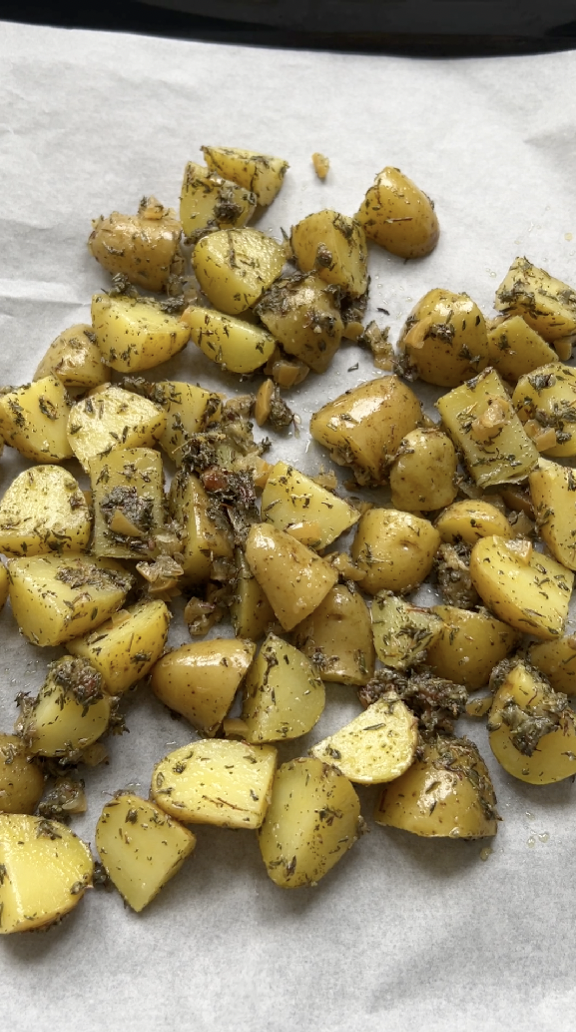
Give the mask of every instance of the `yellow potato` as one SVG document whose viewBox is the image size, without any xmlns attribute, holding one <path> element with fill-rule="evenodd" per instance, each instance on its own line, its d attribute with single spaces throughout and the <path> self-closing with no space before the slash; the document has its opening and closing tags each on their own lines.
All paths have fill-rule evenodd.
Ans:
<svg viewBox="0 0 576 1032">
<path fill-rule="evenodd" d="M 79 388 L 83 390 L 89 390 L 99 386 L 108 381 L 110 377 L 110 371 L 104 363 L 92 326 L 84 324 L 77 324 L 62 332 L 52 343 L 37 367 L 33 379 L 38 380 L 53 374 L 67 389 Z"/>
<path fill-rule="evenodd" d="M 438 221 L 432 201 L 413 182 L 398 169 L 389 166 L 377 175 L 374 185 L 368 190 L 356 218 L 364 228 L 366 236 L 394 254 L 404 258 L 418 258 L 429 254 L 436 246 L 440 233 Z"/>
<path fill-rule="evenodd" d="M 216 231 L 205 236 L 196 244 L 192 258 L 194 270 L 201 288 L 213 306 L 228 315 L 238 315 L 254 305 L 279 275 L 285 263 L 285 254 L 282 245 L 258 230 L 243 228 Z"/>
<path fill-rule="evenodd" d="M 184 311 L 183 317 L 190 329 L 191 338 L 204 354 L 223 369 L 234 373 L 245 374 L 253 372 L 268 361 L 276 349 L 276 340 L 268 331 L 259 326 L 252 325 L 244 320 L 209 309 L 191 306 Z"/>
<path fill-rule="evenodd" d="M 576 371 L 563 363 L 557 363 L 544 366 L 520 378 L 513 393 L 512 403 L 522 423 L 537 435 L 535 440 L 540 450 L 552 457 L 570 457 L 576 455 L 576 435 L 573 430 L 576 419 Z"/>
<path fill-rule="evenodd" d="M 551 276 L 545 271 L 534 266 L 528 259 L 520 257 L 514 260 L 505 278 L 496 291 L 495 309 L 509 315 L 519 315 L 549 343 L 557 343 L 576 334 L 576 293 L 570 286 Z M 569 354 L 559 356 L 568 359 Z"/>
<path fill-rule="evenodd" d="M 537 668 L 548 680 L 555 691 L 564 693 L 571 696 L 576 694 L 576 637 L 568 636 L 554 640 L 535 643 L 530 646 L 527 652 L 527 659 L 531 665 Z"/>
<path fill-rule="evenodd" d="M 450 543 L 456 543 L 460 541 L 472 546 L 482 537 L 496 535 L 506 538 L 510 538 L 514 536 L 513 530 L 505 515 L 491 503 L 482 499 L 463 499 L 453 503 L 436 519 L 435 526 L 439 533 L 443 542 Z"/>
<path fill-rule="evenodd" d="M 10 813 L 29 814 L 34 812 L 43 795 L 45 782 L 44 773 L 25 744 L 21 736 L 0 733 L 0 813 Z"/>
<path fill-rule="evenodd" d="M 499 375 L 509 381 L 515 382 L 521 377 L 544 365 L 558 362 L 558 355 L 521 315 L 514 315 L 502 320 L 498 319 L 488 330 L 488 356 L 489 364 L 498 371 Z"/>
<path fill-rule="evenodd" d="M 188 162 L 185 169 L 180 198 L 180 217 L 183 230 L 187 237 L 196 239 L 206 231 L 232 226 L 244 226 L 254 212 L 257 202 L 256 195 L 243 187 L 194 162 Z"/>
<path fill-rule="evenodd" d="M 267 206 L 273 201 L 280 189 L 289 165 L 285 160 L 253 151 L 236 148 L 223 148 L 203 146 L 202 151 L 208 167 L 255 194 L 258 204 Z"/>
<path fill-rule="evenodd" d="M 147 399 L 115 386 L 109 387 L 76 403 L 70 411 L 67 433 L 73 451 L 87 473 L 92 459 L 121 445 L 126 448 L 153 446 L 165 431 L 167 423 L 166 413 L 157 405 Z"/>
<path fill-rule="evenodd" d="M 97 741 L 106 730 L 110 721 L 112 700 L 105 692 L 101 675 L 86 659 L 65 656 L 49 666 L 47 678 L 35 700 L 23 703 L 22 715 L 19 723 L 19 729 L 32 754 L 74 760 L 77 753 Z"/>
<path fill-rule="evenodd" d="M 307 216 L 292 228 L 290 240 L 298 267 L 304 272 L 314 271 L 324 282 L 338 286 L 349 295 L 356 297 L 363 295 L 368 285 L 366 236 L 363 229 L 356 220 L 332 210 L 328 209 Z"/>
<path fill-rule="evenodd" d="M 392 509 L 372 508 L 361 517 L 351 550 L 352 557 L 365 575 L 362 581 L 362 589 L 370 594 L 375 594 L 383 589 L 398 592 L 407 592 L 415 589 L 430 573 L 436 553 L 440 545 L 440 535 L 430 522 L 418 516 Z"/>
<path fill-rule="evenodd" d="M 316 664 L 323 681 L 362 686 L 373 676 L 375 664 L 375 653 L 369 611 L 360 593 L 343 584 L 337 584 L 328 593 L 312 614 L 295 627 L 293 634 L 294 644 Z"/>
<path fill-rule="evenodd" d="M 352 782 L 364 784 L 376 784 L 391 781 L 403 774 L 413 762 L 418 742 L 418 721 L 410 709 L 392 692 L 389 697 L 383 697 L 369 706 L 353 720 L 334 734 L 315 745 L 310 751 L 311 755 L 327 763 L 332 763 Z"/>
<path fill-rule="evenodd" d="M 119 448 L 104 456 L 91 458 L 90 463 L 90 474 L 94 515 L 94 533 L 92 545 L 92 553 L 101 557 L 130 558 L 148 559 L 158 551 L 154 535 L 161 534 L 164 527 L 165 507 L 162 460 L 159 452 L 150 448 Z"/>
<path fill-rule="evenodd" d="M 230 608 L 230 617 L 234 631 L 237 637 L 255 641 L 264 636 L 269 627 L 275 620 L 274 612 L 263 590 L 251 570 L 242 551 L 238 549 L 236 555 L 237 572 L 234 587 L 234 593 Z"/>
<path fill-rule="evenodd" d="M 111 275 L 124 275 L 130 282 L 153 292 L 159 292 L 165 289 L 172 273 L 180 271 L 182 260 L 179 254 L 179 244 L 182 228 L 173 210 L 165 208 L 153 197 L 144 197 L 137 215 L 133 216 L 113 212 L 107 217 L 102 216 L 92 221 L 93 229 L 88 242 L 89 251 Z"/>
<path fill-rule="evenodd" d="M 218 558 L 230 558 L 234 555 L 230 527 L 211 510 L 210 500 L 198 477 L 181 468 L 174 478 L 171 485 L 169 497 L 169 508 L 171 516 L 183 526 L 185 534 L 185 543 L 183 551 L 177 557 L 184 570 L 184 583 L 194 585 L 205 582 L 209 579 L 213 561 Z"/>
<path fill-rule="evenodd" d="M 540 459 L 538 466 L 529 476 L 530 493 L 534 509 L 536 522 L 540 535 L 554 557 L 568 569 L 576 570 L 576 478 L 572 469 L 544 459 Z"/>
<path fill-rule="evenodd" d="M 262 494 L 262 516 L 280 530 L 287 530 L 305 544 L 316 549 L 324 549 L 343 533 L 351 528 L 360 518 L 360 513 L 346 501 L 323 487 L 285 462 L 277 462 L 270 470 Z"/>
<path fill-rule="evenodd" d="M 399 345 L 409 369 L 423 380 L 436 385 L 454 387 L 482 371 L 488 363 L 487 331 L 484 318 L 478 307 L 467 295 L 437 288 L 426 294 L 414 308 L 405 325 L 400 338 Z"/>
<path fill-rule="evenodd" d="M 455 606 L 437 605 L 432 610 L 443 622 L 441 633 L 428 649 L 427 663 L 434 674 L 465 686 L 471 692 L 487 685 L 494 666 L 508 655 L 518 643 L 520 637 L 511 627 L 485 612 L 476 612 L 462 609 Z"/>
<path fill-rule="evenodd" d="M 8 389 L 6 393 L 0 395 L 0 435 L 7 444 L 17 450 L 25 457 L 37 463 L 52 463 L 71 458 L 73 453 L 68 440 L 67 431 L 68 418 L 71 410 L 71 403 L 63 384 L 55 376 L 49 375 L 30 384 Z"/>
<path fill-rule="evenodd" d="M 84 551 L 89 543 L 92 526 L 90 511 L 84 495 L 74 477 L 60 466 L 46 464 L 29 468 L 14 479 L 6 491 L 0 503 L 0 551 L 7 556 L 32 556 L 55 551 L 63 553 Z"/>
<path fill-rule="evenodd" d="M 297 276 L 279 281 L 270 288 L 258 303 L 256 310 L 259 317 L 273 336 L 282 346 L 285 352 L 303 361 L 317 373 L 325 372 L 340 344 L 343 332 L 343 325 L 339 310 L 324 280 L 317 274 L 311 274 L 305 277 Z"/>
<path fill-rule="evenodd" d="M 272 742 L 297 738 L 309 732 L 321 716 L 325 703 L 325 689 L 310 660 L 297 649 L 274 634 L 268 634 L 244 681 L 242 719 L 246 725 L 245 739 L 251 743 Z"/>
<path fill-rule="evenodd" d="M 372 601 L 371 614 L 375 649 L 378 657 L 385 666 L 400 670 L 406 670 L 427 658 L 427 652 L 442 634 L 444 623 L 440 616 L 428 609 L 417 607 L 390 592 L 382 591 L 377 594 Z"/>
<path fill-rule="evenodd" d="M 93 327 L 104 362 L 115 370 L 123 372 L 136 372 L 154 367 L 168 360 L 184 348 L 190 336 L 189 327 L 181 318 L 167 312 L 160 303 L 150 298 L 136 298 L 129 296 L 113 296 L 103 293 L 93 295 L 91 308 Z"/>
<path fill-rule="evenodd" d="M 417 429 L 408 433 L 403 439 L 390 469 L 389 475 L 393 506 L 398 509 L 415 512 L 436 510 L 448 505 L 455 499 L 458 490 L 456 482 L 457 458 L 456 452 L 450 438 L 439 429 Z"/>
</svg>

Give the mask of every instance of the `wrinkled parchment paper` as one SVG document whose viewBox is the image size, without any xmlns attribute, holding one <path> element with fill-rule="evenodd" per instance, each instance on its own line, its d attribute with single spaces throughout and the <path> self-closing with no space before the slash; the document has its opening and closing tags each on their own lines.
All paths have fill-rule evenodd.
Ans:
<svg viewBox="0 0 576 1032">
<path fill-rule="evenodd" d="M 434 198 L 443 232 L 433 256 L 411 264 L 371 249 L 371 314 L 397 334 L 414 301 L 435 285 L 469 293 L 489 315 L 496 285 L 519 253 L 571 284 L 576 283 L 576 93 L 576 52 L 526 57 L 422 61 L 403 58 L 264 50 L 2 24 L 0 28 L 0 384 L 26 382 L 50 341 L 66 326 L 89 319 L 90 293 L 110 283 L 84 247 L 92 217 L 115 210 L 134 211 L 141 196 L 153 192 L 166 204 L 177 204 L 184 165 L 206 144 L 240 146 L 282 156 L 291 163 L 283 190 L 258 226 L 275 234 L 322 206 L 353 214 L 375 173 L 388 164 L 398 166 Z M 370 831 L 315 890 L 281 891 L 266 878 L 254 834 L 199 827 L 196 853 L 140 917 L 127 910 L 116 893 L 90 891 L 72 915 L 48 933 L 7 937 L 0 942 L 1 1028 L 15 1032 L 31 1029 L 226 1032 L 494 1031 L 503 1029 L 568 1030 L 574 1026 L 575 799 L 571 782 L 536 789 L 500 774 L 481 725 L 463 720 L 460 728 L 479 742 L 495 781 L 503 821 L 488 860 L 479 858 L 484 842 L 427 841 L 371 823 L 376 791 L 360 790 Z M 110 764 L 86 774 L 89 809 L 72 827 L 89 841 L 104 801 L 117 789 L 132 785 L 146 797 L 153 766 L 166 752 L 194 737 L 184 721 L 175 721 L 143 685 L 124 702 L 130 734 L 109 742 Z M 311 473 L 330 462 L 307 438 L 308 417 L 319 402 L 376 374 L 369 359 L 354 346 L 344 346 L 326 377 L 310 376 L 290 402 L 302 418 L 301 435 L 273 436 L 273 457 L 294 459 Z M 1 615 L 0 701 L 2 730 L 13 726 L 17 690 L 36 691 L 56 650 L 36 650 L 18 637 L 8 605 Z M 206 359 L 192 346 L 162 369 L 162 377 L 186 377 L 233 392 L 234 378 L 215 376 Z M 358 711 L 354 690 L 330 685 L 328 707 L 319 727 L 292 755 Z M 9 449 L 0 463 L 0 491 L 24 465 Z M 324 184 L 315 177 L 310 160 L 314 150 L 330 156 L 331 170 Z M 174 620 L 171 643 L 187 641 L 186 628 Z"/>
</svg>

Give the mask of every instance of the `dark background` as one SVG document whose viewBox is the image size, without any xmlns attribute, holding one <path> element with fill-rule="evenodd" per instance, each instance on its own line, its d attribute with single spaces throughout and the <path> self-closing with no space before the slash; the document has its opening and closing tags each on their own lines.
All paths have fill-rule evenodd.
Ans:
<svg viewBox="0 0 576 1032">
<path fill-rule="evenodd" d="M 488 4 L 480 33 L 478 27 L 482 7 L 470 0 L 453 0 L 453 9 L 458 14 L 458 32 L 448 19 L 446 3 L 439 5 L 438 32 L 418 32 L 418 0 L 410 0 L 410 16 L 400 31 L 386 31 L 386 0 L 374 9 L 378 29 L 374 31 L 355 31 L 355 0 L 337 5 L 340 13 L 336 18 L 325 18 L 320 30 L 314 16 L 304 17 L 300 26 L 294 1 L 268 0 L 220 3 L 220 9 L 238 10 L 238 17 L 233 20 L 211 17 L 197 12 L 210 11 L 214 5 L 200 0 L 163 0 L 166 5 L 130 0 L 102 0 L 92 3 L 53 0 L 47 3 L 0 1 L 0 19 L 52 26 L 127 32 L 169 37 L 257 45 L 400 53 L 429 56 L 544 52 L 576 48 L 576 0 L 571 21 L 566 22 L 566 3 L 558 4 L 558 20 L 554 16 L 554 0 L 545 4 L 547 27 L 542 32 L 524 31 L 531 12 L 543 11 L 544 0 L 508 0 L 512 13 L 510 31 L 491 30 Z M 272 23 L 282 21 L 283 9 L 291 26 L 282 28 Z M 430 13 L 435 0 L 419 0 Z M 171 10 L 171 2 L 183 9 Z M 315 10 L 304 3 L 302 10 Z M 469 9 L 469 29 L 465 26 Z"/>
</svg>

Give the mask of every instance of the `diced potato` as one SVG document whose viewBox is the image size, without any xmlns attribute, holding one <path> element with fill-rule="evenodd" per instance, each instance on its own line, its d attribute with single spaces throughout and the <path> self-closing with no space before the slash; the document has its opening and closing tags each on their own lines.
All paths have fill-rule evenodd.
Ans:
<svg viewBox="0 0 576 1032">
<path fill-rule="evenodd" d="M 219 422 L 222 408 L 221 398 L 216 394 L 197 385 L 179 381 L 160 381 L 155 386 L 153 400 L 164 409 L 167 415 L 166 429 L 158 440 L 159 445 L 173 461 L 179 464 L 186 444 L 191 435 L 204 430 L 208 422 Z"/>
<path fill-rule="evenodd" d="M 539 642 L 531 645 L 527 652 L 527 658 L 530 664 L 537 668 L 548 680 L 555 691 L 576 696 L 576 637 L 568 636 L 547 642 Z"/>
<path fill-rule="evenodd" d="M 546 680 L 522 663 L 518 663 L 509 673 L 495 694 L 488 720 L 490 746 L 499 762 L 509 774 L 531 784 L 548 784 L 576 775 L 576 725 L 574 715 L 564 695 L 553 691 Z"/>
<path fill-rule="evenodd" d="M 22 814 L 0 814 L 0 910 L 1 914 L 0 935 L 47 927 L 60 919 L 77 905 L 92 880 L 93 862 L 89 847 L 62 823 Z"/>
<path fill-rule="evenodd" d="M 152 446 L 164 433 L 167 423 L 166 413 L 157 405 L 147 399 L 115 386 L 109 387 L 78 402 L 72 407 L 68 422 L 68 436 L 74 453 L 87 473 L 91 460 L 119 446 L 127 448 Z"/>
<path fill-rule="evenodd" d="M 0 551 L 7 556 L 34 556 L 52 551 L 63 552 L 82 552 L 88 547 L 91 531 L 91 516 L 85 497 L 74 477 L 62 467 L 48 464 L 29 468 L 15 478 L 7 489 L 0 503 Z"/>
<path fill-rule="evenodd" d="M 472 839 L 496 835 L 497 828 L 496 798 L 488 770 L 474 743 L 465 738 L 446 737 L 437 739 L 425 745 L 420 758 L 398 779 L 386 786 L 377 805 L 374 817 L 376 823 L 405 830 L 421 836 Z"/>
<path fill-rule="evenodd" d="M 168 608 L 162 600 L 156 599 L 139 603 L 119 612 L 97 629 L 81 637 L 74 638 L 67 643 L 67 649 L 72 655 L 86 659 L 102 676 L 104 689 L 112 696 L 120 695 L 146 676 L 161 656 L 166 644 L 171 616 Z"/>
<path fill-rule="evenodd" d="M 325 283 L 334 284 L 353 297 L 363 296 L 368 286 L 366 235 L 364 230 L 356 220 L 330 209 L 326 209 L 308 216 L 292 228 L 290 242 L 299 268 L 304 272 L 314 271 Z"/>
<path fill-rule="evenodd" d="M 13 614 L 24 636 L 35 644 L 45 646 L 58 645 L 98 627 L 122 605 L 133 582 L 132 576 L 112 560 L 92 559 L 71 555 L 67 557 L 46 555 L 29 558 L 11 559 L 8 568 L 10 587 L 10 600 Z"/>
<path fill-rule="evenodd" d="M 436 246 L 440 233 L 438 221 L 432 201 L 413 182 L 398 169 L 388 166 L 378 174 L 373 185 L 367 192 L 356 218 L 364 228 L 367 237 L 394 254 L 406 259 L 422 257 L 429 254 Z"/>
<path fill-rule="evenodd" d="M 184 861 L 194 850 L 196 840 L 192 832 L 165 814 L 161 809 L 131 793 L 120 793 L 105 805 L 96 827 L 96 846 L 106 872 L 128 905 L 137 912 L 142 911 L 155 897 L 163 886 L 178 872 Z"/>
<path fill-rule="evenodd" d="M 252 664 L 245 680 L 242 719 L 246 725 L 245 739 L 251 743 L 272 742 L 296 738 L 309 732 L 319 719 L 325 704 L 325 689 L 312 664 L 300 651 L 273 634 L 269 634 Z"/>
<path fill-rule="evenodd" d="M 484 369 L 488 361 L 488 349 L 486 323 L 480 309 L 467 295 L 437 288 L 425 295 L 417 304 L 408 318 L 401 335 L 399 345 L 409 368 L 424 381 L 440 386 L 455 387 Z"/>
<path fill-rule="evenodd" d="M 260 850 L 270 878 L 280 888 L 293 888 L 316 884 L 344 855 L 354 844 L 359 835 L 360 801 L 350 781 L 336 768 L 314 758 L 301 758 L 283 764 L 278 770 L 274 780 L 272 798 L 266 817 L 258 835 Z"/>
<path fill-rule="evenodd" d="M 254 643 L 235 639 L 213 638 L 206 641 L 185 644 L 168 653 L 156 663 L 152 673 L 151 686 L 156 696 L 166 705 L 183 716 L 198 730 L 208 736 L 215 735 L 233 703 L 237 691 L 250 666 L 255 650 Z"/>
<path fill-rule="evenodd" d="M 360 517 L 360 513 L 348 503 L 323 487 L 285 462 L 277 462 L 270 470 L 262 495 L 262 515 L 278 529 L 290 532 L 306 545 L 322 550 L 356 523 Z"/>
<path fill-rule="evenodd" d="M 398 592 L 407 592 L 415 589 L 430 573 L 436 553 L 440 545 L 440 535 L 430 522 L 418 516 L 393 509 L 372 508 L 361 517 L 351 550 L 352 557 L 365 575 L 362 581 L 362 589 L 370 594 L 375 594 L 383 589 Z"/>
<path fill-rule="evenodd" d="M 453 503 L 435 520 L 435 526 L 439 533 L 443 542 L 450 543 L 457 543 L 461 541 L 468 545 L 472 546 L 482 537 L 497 535 L 504 538 L 510 538 L 514 536 L 513 529 L 506 517 L 496 506 L 483 499 L 463 499 Z"/>
<path fill-rule="evenodd" d="M 529 542 L 511 541 L 494 536 L 480 539 L 473 548 L 470 563 L 470 575 L 474 586 L 488 608 L 504 621 L 517 630 L 547 640 L 562 636 L 573 585 L 574 575 L 550 557 L 534 550 Z"/>
<path fill-rule="evenodd" d="M 91 325 L 77 324 L 62 332 L 52 343 L 37 368 L 33 379 L 38 380 L 51 375 L 55 377 L 67 388 L 78 388 L 84 390 L 89 390 L 101 385 L 109 380 L 110 373 L 104 362 Z"/>
<path fill-rule="evenodd" d="M 149 448 L 120 448 L 103 457 L 95 457 L 90 460 L 90 474 L 94 515 L 94 536 L 91 550 L 96 556 L 122 558 L 149 558 L 156 553 L 155 535 L 161 533 L 164 526 L 164 500 L 162 459 L 158 452 Z"/>
<path fill-rule="evenodd" d="M 185 822 L 214 824 L 219 826 L 237 828 L 258 828 L 262 823 L 269 803 L 276 764 L 276 749 L 269 745 L 250 745 L 246 743 L 220 739 L 210 739 L 192 743 L 170 753 L 154 768 L 151 792 L 154 799 L 165 812 Z"/>
<path fill-rule="evenodd" d="M 518 314 L 499 321 L 488 330 L 488 362 L 504 379 L 515 382 L 522 376 L 527 374 L 542 366 L 559 361 L 557 354 L 535 330 Z"/>
<path fill-rule="evenodd" d="M 237 637 L 255 641 L 264 636 L 269 627 L 275 620 L 274 612 L 263 590 L 251 570 L 242 551 L 236 550 L 237 573 L 234 588 L 234 594 L 230 607 L 230 617 L 234 631 Z"/>
<path fill-rule="evenodd" d="M 67 426 L 71 402 L 62 383 L 54 376 L 49 375 L 23 387 L 7 388 L 5 393 L 0 393 L 0 435 L 6 443 L 34 462 L 43 463 L 60 462 L 73 456 L 67 435 Z"/>
<path fill-rule="evenodd" d="M 317 665 L 322 681 L 362 686 L 373 676 L 375 664 L 375 653 L 369 611 L 360 593 L 343 584 L 337 584 L 329 592 L 314 612 L 294 629 L 294 644 Z"/>
<path fill-rule="evenodd" d="M 101 674 L 86 660 L 65 656 L 49 666 L 47 678 L 37 697 L 32 701 L 26 697 L 22 705 L 22 715 L 19 722 L 19 730 L 32 754 L 73 759 L 75 754 L 98 740 L 107 729 L 111 713 L 111 697 L 104 692 Z"/>
<path fill-rule="evenodd" d="M 424 660 L 428 650 L 442 634 L 444 623 L 440 616 L 429 610 L 412 605 L 403 599 L 388 592 L 380 592 L 374 597 L 371 608 L 371 614 L 375 649 L 378 657 L 384 665 L 399 670 L 405 670 Z"/>
<path fill-rule="evenodd" d="M 549 343 L 555 343 L 576 333 L 576 292 L 566 284 L 533 265 L 528 259 L 520 257 L 514 260 L 505 278 L 496 291 L 495 309 L 509 315 L 519 315 Z"/>
<path fill-rule="evenodd" d="M 34 812 L 43 795 L 45 781 L 44 774 L 20 736 L 0 733 L 0 813 L 10 813 L 29 814 Z"/>
<path fill-rule="evenodd" d="M 222 148 L 203 146 L 201 149 L 208 167 L 255 194 L 259 205 L 268 205 L 274 200 L 282 185 L 285 174 L 289 166 L 285 160 L 253 151 L 235 148 Z"/>
<path fill-rule="evenodd" d="M 257 314 L 275 339 L 280 342 L 287 353 L 303 361 L 317 373 L 322 373 L 328 368 L 335 353 L 340 346 L 343 330 L 343 323 L 332 293 L 322 278 L 315 273 L 305 277 L 297 276 L 276 282 L 266 293 L 257 306 Z"/>
<path fill-rule="evenodd" d="M 445 394 L 436 404 L 445 427 L 456 445 L 462 452 L 470 474 L 479 487 L 486 487 L 504 483 L 514 483 L 523 480 L 538 461 L 538 451 L 527 435 L 514 410 L 505 388 L 494 370 L 488 369 L 477 377 Z"/>
<path fill-rule="evenodd" d="M 413 512 L 436 510 L 448 505 L 455 499 L 458 490 L 456 482 L 457 458 L 453 444 L 447 435 L 436 429 L 416 429 L 408 433 L 403 439 L 389 472 L 392 502 L 395 508 Z"/>
<path fill-rule="evenodd" d="M 570 457 L 576 455 L 576 435 L 573 430 L 576 420 L 576 370 L 564 364 L 558 363 L 541 367 L 529 374 L 520 378 L 513 394 L 512 403 L 520 419 L 533 435 L 539 450 L 552 457 Z"/>
<path fill-rule="evenodd" d="M 402 775 L 413 762 L 418 742 L 418 722 L 414 714 L 393 692 L 390 697 L 383 697 L 369 706 L 352 721 L 334 734 L 314 746 L 310 751 L 311 755 L 328 763 L 333 763 L 350 781 L 364 784 L 375 784 L 390 781 Z"/>
<path fill-rule="evenodd" d="M 130 282 L 153 292 L 159 292 L 165 289 L 172 273 L 179 270 L 183 262 L 179 255 L 179 244 L 182 228 L 174 210 L 165 208 L 153 197 L 144 197 L 140 204 L 138 214 L 134 216 L 113 212 L 107 217 L 102 216 L 92 221 L 93 229 L 88 242 L 89 251 L 111 275 L 124 275 Z"/>
<path fill-rule="evenodd" d="M 235 226 L 240 228 L 248 222 L 255 209 L 257 202 L 256 195 L 251 191 L 194 162 L 188 162 L 185 169 L 180 198 L 180 217 L 184 233 L 190 238 L 197 239 L 205 231 Z"/>
<path fill-rule="evenodd" d="M 184 311 L 183 317 L 189 326 L 192 340 L 202 351 L 208 357 L 223 369 L 236 373 L 245 374 L 252 372 L 264 365 L 273 354 L 276 347 L 276 340 L 268 331 L 259 326 L 253 325 L 242 319 L 223 314 L 215 310 L 191 306 Z"/>
<path fill-rule="evenodd" d="M 441 618 L 443 625 L 441 633 L 428 649 L 427 664 L 435 675 L 463 685 L 471 692 L 487 685 L 494 666 L 506 657 L 518 643 L 519 636 L 510 626 L 496 619 L 486 612 L 476 612 L 462 609 L 455 606 L 440 605 L 433 607 L 433 612 Z"/>
<path fill-rule="evenodd" d="M 209 580 L 213 560 L 217 558 L 230 558 L 234 555 L 230 529 L 224 522 L 217 522 L 211 511 L 209 498 L 198 477 L 181 469 L 172 480 L 169 497 L 169 507 L 171 516 L 183 526 L 186 536 L 184 549 L 178 557 L 184 571 L 184 581 L 189 584 L 198 584 Z"/>
<path fill-rule="evenodd" d="M 311 437 L 329 450 L 331 456 L 338 464 L 351 466 L 359 484 L 380 484 L 384 481 L 388 466 L 405 435 L 416 428 L 423 418 L 420 403 L 413 391 L 394 375 L 380 377 L 353 388 L 324 406 L 312 416 L 310 427 Z"/>
<path fill-rule="evenodd" d="M 10 583 L 7 568 L 0 562 L 0 611 L 8 600 Z"/>
<path fill-rule="evenodd" d="M 262 588 L 284 630 L 291 630 L 315 609 L 338 580 L 338 574 L 330 564 L 288 533 L 267 524 L 261 523 L 252 525 L 247 538 L 245 552 L 248 565 Z"/>
<path fill-rule="evenodd" d="M 537 524 L 540 535 L 554 557 L 568 569 L 576 570 L 576 477 L 572 469 L 541 458 L 538 467 L 529 475 L 529 486 Z"/>
<path fill-rule="evenodd" d="M 154 367 L 166 361 L 182 350 L 188 341 L 190 334 L 189 327 L 182 319 L 166 311 L 162 304 L 150 298 L 135 298 L 131 296 L 113 296 L 103 293 L 93 295 L 91 306 L 93 326 L 104 362 L 114 369 L 123 372 L 134 372 Z"/>
<path fill-rule="evenodd" d="M 195 273 L 201 288 L 215 308 L 230 315 L 236 315 L 253 306 L 279 275 L 285 263 L 285 254 L 282 245 L 270 237 L 254 229 L 238 229 L 220 230 L 203 237 L 195 246 L 192 260 Z"/>
</svg>

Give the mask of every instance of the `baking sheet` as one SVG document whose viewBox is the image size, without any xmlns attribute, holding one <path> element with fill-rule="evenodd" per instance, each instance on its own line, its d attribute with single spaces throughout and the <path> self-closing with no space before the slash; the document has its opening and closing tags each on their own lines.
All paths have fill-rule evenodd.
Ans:
<svg viewBox="0 0 576 1032">
<path fill-rule="evenodd" d="M 0 24 L 0 255 L 0 383 L 25 383 L 51 340 L 66 326 L 88 319 L 90 295 L 109 281 L 85 249 L 91 216 L 135 209 L 142 194 L 154 193 L 166 204 L 177 204 L 184 164 L 200 158 L 200 144 L 242 146 L 285 157 L 291 164 L 283 190 L 258 226 L 276 235 L 313 210 L 328 206 L 352 215 L 376 172 L 388 164 L 400 167 L 434 198 L 443 232 L 437 250 L 426 260 L 407 263 L 371 248 L 371 313 L 397 333 L 413 302 L 435 285 L 468 292 L 489 315 L 495 288 L 518 253 L 571 284 L 576 283 L 575 133 L 576 54 L 438 61 L 255 49 Z M 0 942 L 3 1027 L 13 1031 L 123 1028 L 127 1032 L 184 1028 L 200 1032 L 354 1032 L 368 1028 L 396 1032 L 422 1027 L 432 1032 L 514 1029 L 567 1030 L 573 1026 L 574 791 L 572 782 L 537 788 L 515 782 L 498 770 L 480 726 L 463 721 L 460 727 L 479 742 L 495 781 L 503 821 L 488 860 L 479 858 L 484 842 L 427 841 L 371 824 L 374 791 L 360 791 L 371 830 L 315 889 L 283 892 L 266 879 L 254 834 L 199 827 L 196 853 L 151 906 L 139 916 L 127 911 L 116 893 L 90 892 L 71 916 L 47 933 L 7 937 Z M 102 804 L 116 789 L 132 785 L 146 796 L 154 762 L 194 735 L 141 688 L 125 703 L 130 734 L 110 741 L 110 765 L 86 773 L 89 809 L 72 827 L 90 841 Z M 290 402 L 302 418 L 301 435 L 273 435 L 273 457 L 295 459 L 308 472 L 331 464 L 307 436 L 308 416 L 320 401 L 375 375 L 367 356 L 346 345 L 326 377 L 309 377 Z M 56 650 L 37 650 L 18 639 L 8 606 L 1 615 L 0 705 L 3 729 L 12 727 L 15 691 L 36 691 Z M 215 378 L 207 360 L 191 346 L 161 373 L 236 390 L 234 378 Z M 352 690 L 330 685 L 328 710 L 310 740 L 341 724 L 358 709 Z M 325 184 L 315 178 L 310 161 L 313 150 L 329 155 L 332 168 Z M 7 450 L 0 464 L 0 491 L 24 465 Z M 188 639 L 181 622 L 171 632 L 174 645 Z"/>
</svg>

